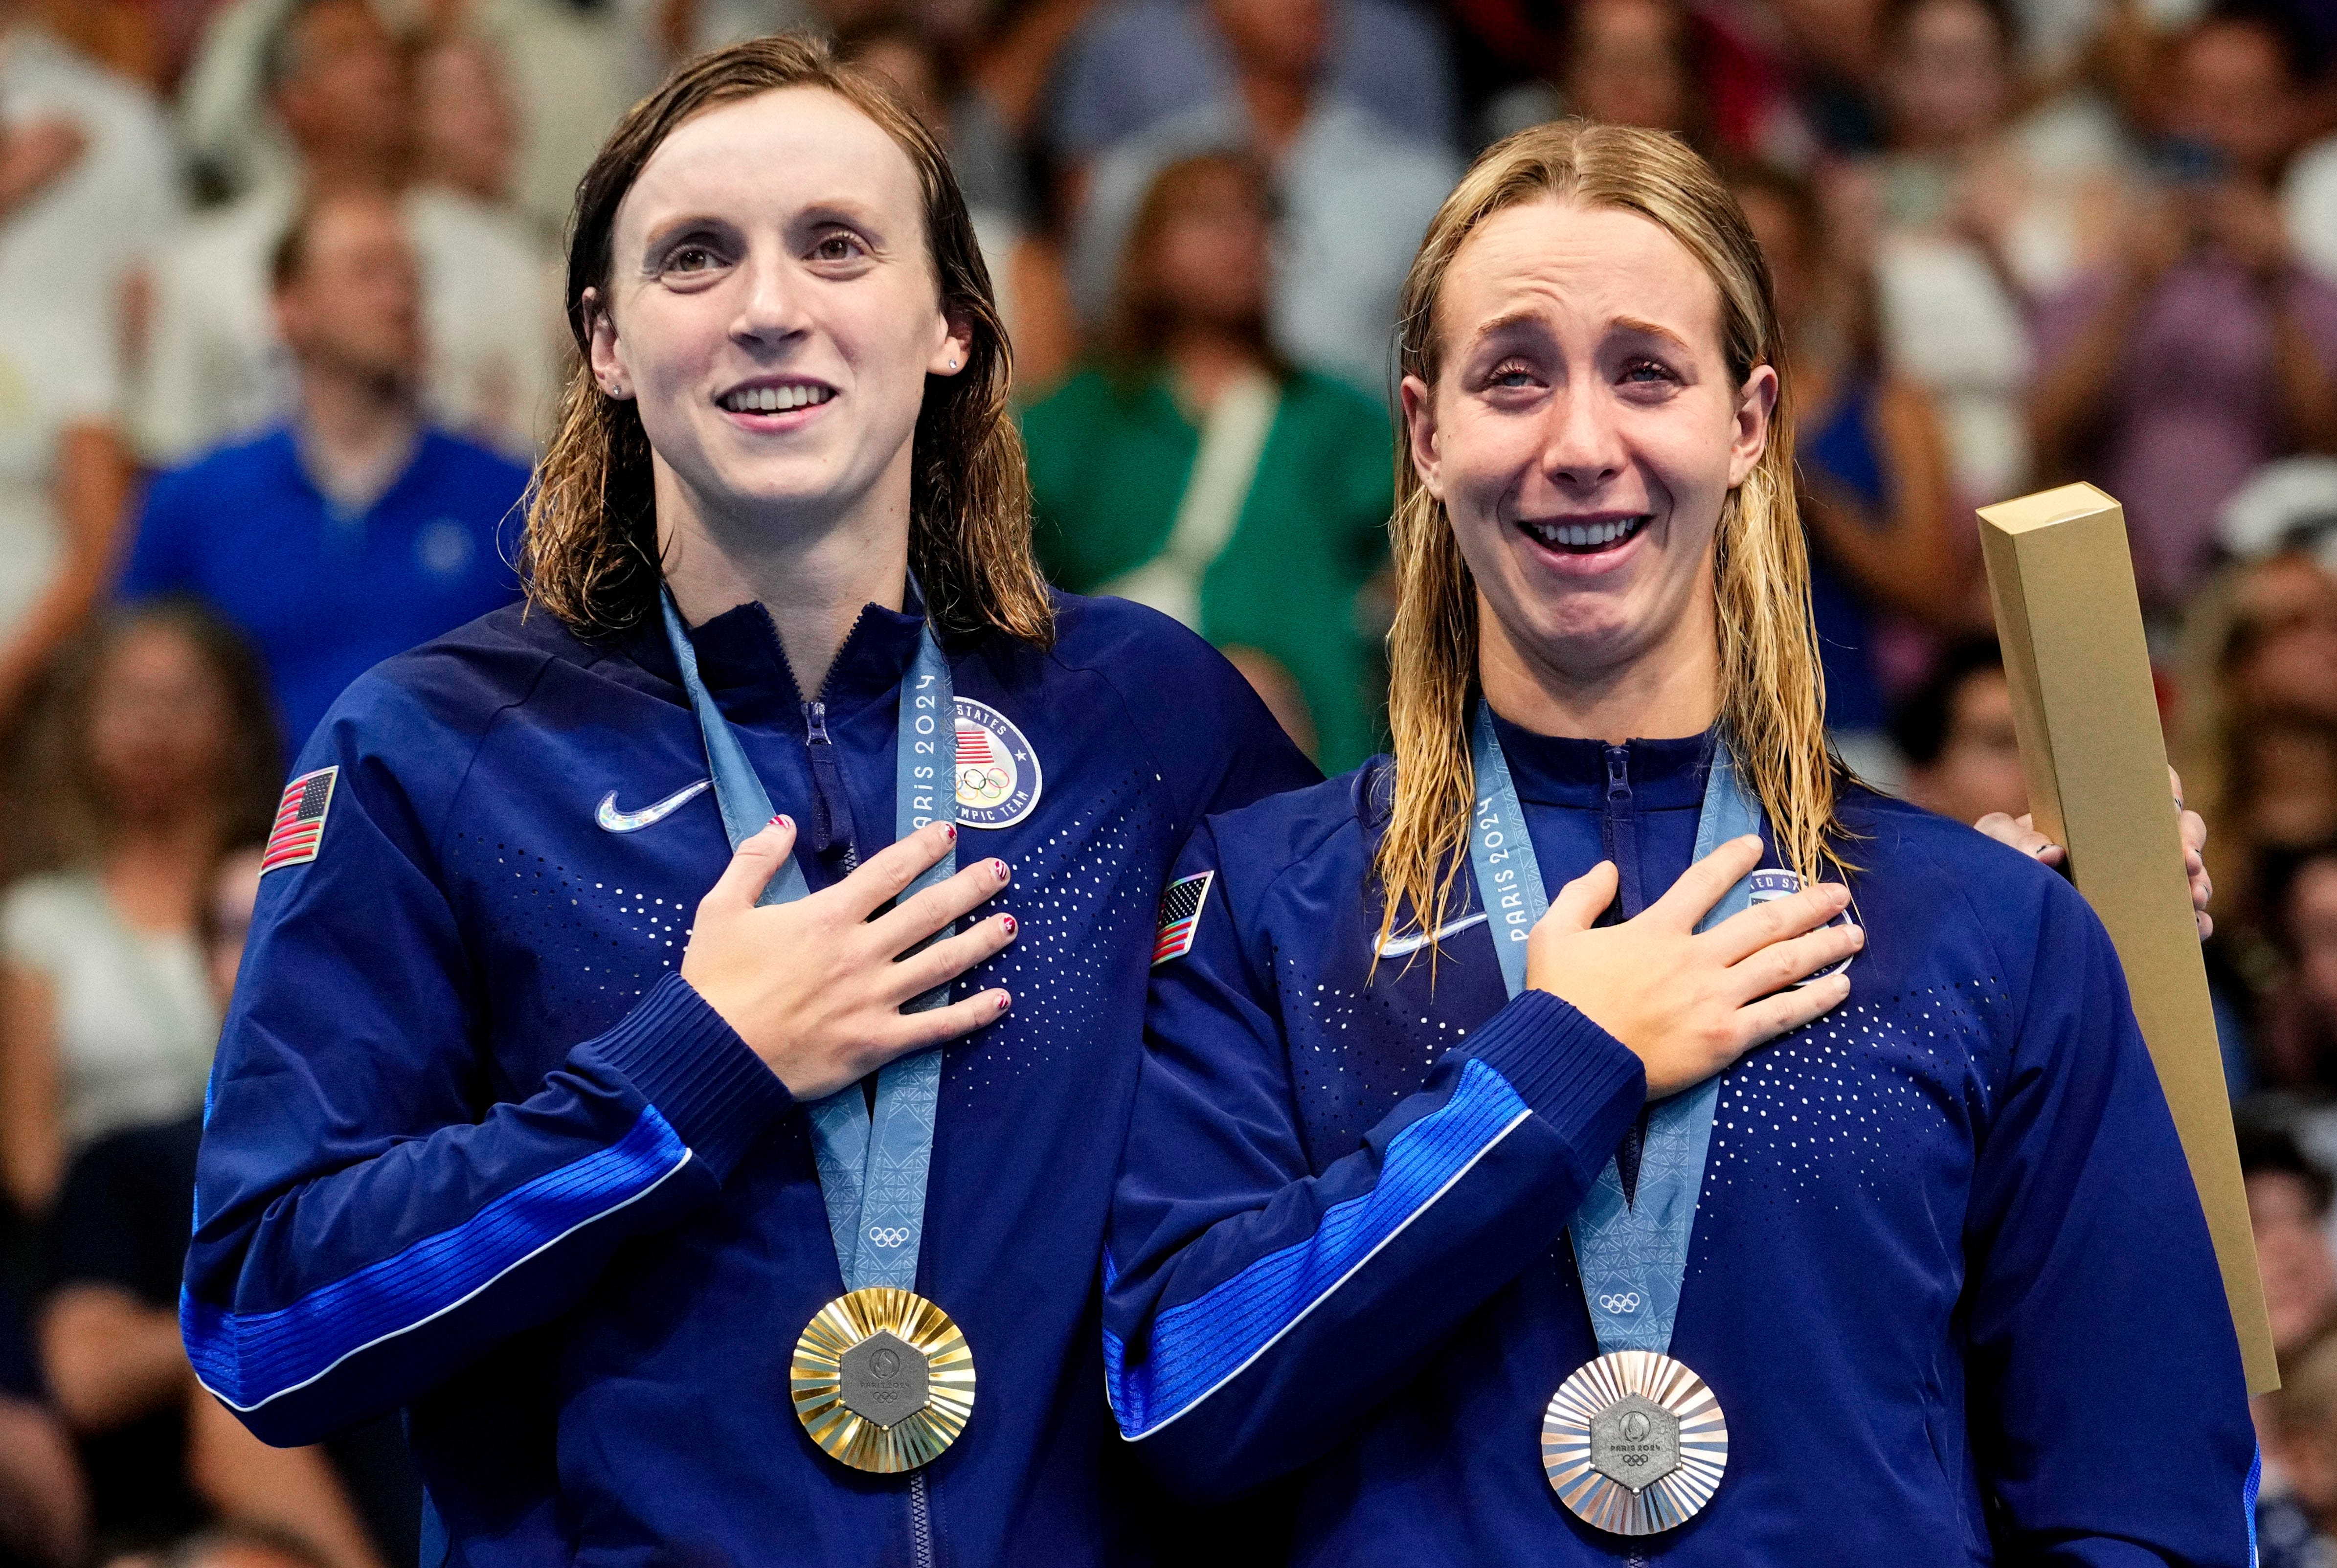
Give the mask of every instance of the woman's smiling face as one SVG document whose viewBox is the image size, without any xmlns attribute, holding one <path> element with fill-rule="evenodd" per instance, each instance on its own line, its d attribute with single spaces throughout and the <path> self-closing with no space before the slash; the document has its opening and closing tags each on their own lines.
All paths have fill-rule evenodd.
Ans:
<svg viewBox="0 0 2337 1568">
<path fill-rule="evenodd" d="M 1720 340 L 1721 302 L 1716 285 L 1688 250 L 1657 223 L 1636 213 L 1546 198 L 1508 208 L 1485 220 L 1462 246 L 1443 277 L 1436 322 L 1442 354 L 1434 387 L 1408 376 L 1402 393 L 1413 460 L 1426 489 L 1442 502 L 1481 597 L 1488 646 L 1506 643 L 1530 664 L 1569 683 L 1605 683 L 1643 660 L 1713 643 L 1713 543 L 1726 495 L 1751 472 L 1765 447 L 1778 381 L 1765 365 L 1740 384 L 1730 375 Z"/>
<path fill-rule="evenodd" d="M 660 505 L 677 484 L 702 519 L 744 519 L 777 510 L 839 514 L 895 487 L 905 516 L 911 444 L 928 375 L 949 375 L 967 354 L 967 334 L 944 316 L 927 239 L 923 195 L 911 159 L 885 131 L 842 98 L 816 86 L 780 89 L 705 111 L 677 128 L 650 156 L 617 211 L 607 298 L 595 300 L 592 368 L 604 391 L 635 399 L 658 466 Z"/>
</svg>

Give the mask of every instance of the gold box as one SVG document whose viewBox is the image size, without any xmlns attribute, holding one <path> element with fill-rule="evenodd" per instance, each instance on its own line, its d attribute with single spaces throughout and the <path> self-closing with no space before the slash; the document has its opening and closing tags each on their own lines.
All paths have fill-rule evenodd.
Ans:
<svg viewBox="0 0 2337 1568">
<path fill-rule="evenodd" d="M 2122 506 L 2092 485 L 2076 484 L 1979 509 L 1983 552 L 2012 695 L 2023 767 L 2036 827 L 2066 848 L 2071 878 L 2107 927 L 2126 975 L 2133 1006 L 2171 1110 L 2214 1240 L 2251 1394 L 2279 1387 L 2206 978 L 2197 940 Z"/>
</svg>

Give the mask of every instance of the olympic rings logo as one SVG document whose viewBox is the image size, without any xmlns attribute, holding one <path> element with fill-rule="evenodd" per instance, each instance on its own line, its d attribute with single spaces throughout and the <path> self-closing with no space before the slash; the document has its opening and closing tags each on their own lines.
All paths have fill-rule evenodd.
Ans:
<svg viewBox="0 0 2337 1568">
<path fill-rule="evenodd" d="M 992 803 L 1003 798 L 1010 790 L 1013 779 L 1004 769 L 995 766 L 984 768 L 969 766 L 959 769 L 958 790 L 961 798 L 971 797 L 983 804 Z"/>
<path fill-rule="evenodd" d="M 877 1247 L 891 1249 L 904 1245 L 912 1232 L 905 1227 L 871 1227 L 868 1232 L 869 1239 Z"/>
<path fill-rule="evenodd" d="M 1603 1294 L 1598 1298 L 1598 1303 L 1601 1309 L 1611 1314 L 1624 1314 L 1636 1312 L 1639 1308 L 1643 1299 L 1637 1291 L 1618 1294 Z"/>
</svg>

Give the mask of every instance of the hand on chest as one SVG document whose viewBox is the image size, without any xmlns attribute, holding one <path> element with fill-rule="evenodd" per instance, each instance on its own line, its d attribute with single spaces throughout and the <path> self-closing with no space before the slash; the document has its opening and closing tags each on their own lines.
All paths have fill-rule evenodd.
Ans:
<svg viewBox="0 0 2337 1568">
<path fill-rule="evenodd" d="M 1754 1192 L 1891 1192 L 1910 1176 L 1951 1174 L 1960 1190 L 1993 1098 L 1994 1029 L 2007 1004 L 1993 979 L 1904 981 L 1863 957 L 1852 966 L 1852 999 L 1833 1013 L 1746 1055 L 1721 1077 L 1707 1168 L 1707 1192 L 1729 1183 Z M 1322 972 L 1287 950 L 1277 953 L 1277 983 L 1290 1038 L 1290 1066 L 1316 1169 L 1344 1156 L 1404 1097 L 1418 1091 L 1437 1060 L 1458 1049 L 1508 1001 L 1481 920 L 1448 935 L 1433 965 L 1426 952 L 1384 956 L 1374 975 L 1364 958 Z M 1367 947 L 1369 936 L 1358 929 L 1352 941 Z"/>
</svg>

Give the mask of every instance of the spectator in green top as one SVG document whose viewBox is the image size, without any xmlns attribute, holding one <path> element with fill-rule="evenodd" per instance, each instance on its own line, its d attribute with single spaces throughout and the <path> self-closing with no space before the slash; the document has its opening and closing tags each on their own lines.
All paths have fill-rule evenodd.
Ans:
<svg viewBox="0 0 2337 1568">
<path fill-rule="evenodd" d="M 1392 487 L 1392 434 L 1385 410 L 1334 378 L 1286 364 L 1267 339 L 1270 211 L 1263 172 L 1240 155 L 1215 152 L 1170 163 L 1153 181 L 1129 234 L 1105 347 L 1023 416 L 1036 503 L 1040 556 L 1057 583 L 1076 593 L 1114 594 L 1150 604 L 1201 632 L 1246 672 L 1297 742 L 1333 774 L 1354 766 L 1376 749 L 1383 686 L 1375 618 L 1358 602 L 1384 559 Z"/>
</svg>

